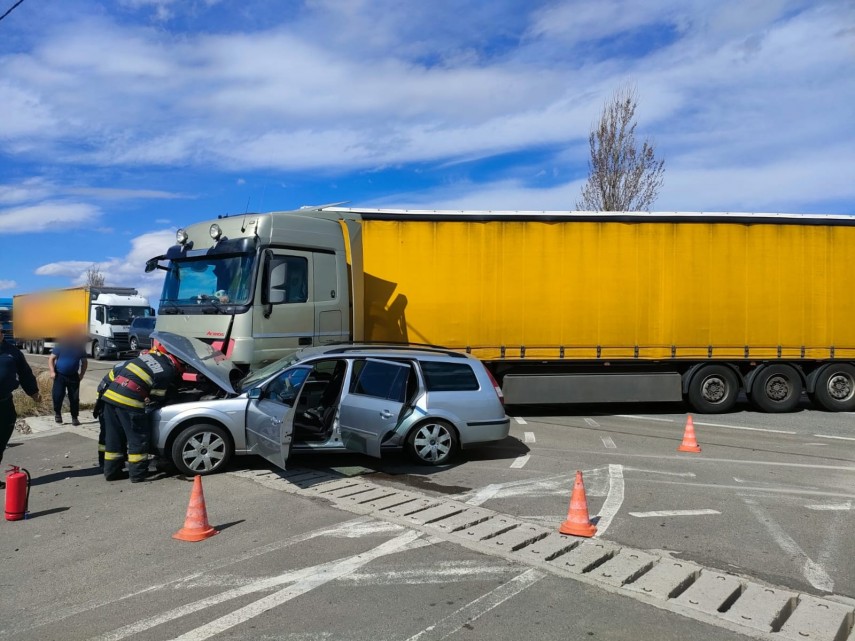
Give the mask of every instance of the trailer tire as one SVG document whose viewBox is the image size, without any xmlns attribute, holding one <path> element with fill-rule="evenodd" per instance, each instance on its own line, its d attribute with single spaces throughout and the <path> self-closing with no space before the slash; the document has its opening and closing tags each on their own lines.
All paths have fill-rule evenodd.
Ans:
<svg viewBox="0 0 855 641">
<path fill-rule="evenodd" d="M 800 401 L 803 388 L 802 380 L 798 371 L 790 365 L 784 364 L 772 364 L 762 368 L 753 378 L 750 396 L 751 401 L 759 410 L 770 413 L 782 413 L 795 411 Z"/>
<path fill-rule="evenodd" d="M 688 402 L 697 413 L 712 414 L 725 413 L 731 411 L 736 405 L 740 384 L 736 373 L 729 367 L 725 365 L 714 364 L 701 367 L 691 378 L 688 388 Z"/>
<path fill-rule="evenodd" d="M 817 377 L 812 400 L 824 410 L 834 412 L 846 412 L 855 411 L 855 366 L 847 363 L 826 365 Z"/>
</svg>

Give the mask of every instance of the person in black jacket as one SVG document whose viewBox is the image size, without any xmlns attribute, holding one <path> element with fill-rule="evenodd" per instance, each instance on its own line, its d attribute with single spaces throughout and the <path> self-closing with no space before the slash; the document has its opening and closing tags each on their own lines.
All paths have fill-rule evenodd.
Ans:
<svg viewBox="0 0 855 641">
<path fill-rule="evenodd" d="M 14 430 L 17 416 L 12 397 L 12 392 L 20 386 L 37 402 L 41 401 L 37 383 L 32 371 L 23 354 L 16 347 L 5 341 L 2 327 L 0 327 L 0 461 L 2 461 L 3 453 Z M 5 483 L 0 480 L 0 489 L 5 488 Z"/>
<path fill-rule="evenodd" d="M 145 410 L 147 402 L 157 403 L 164 399 L 169 388 L 178 384 L 184 366 L 173 356 L 165 351 L 161 345 L 129 361 L 115 371 L 115 376 L 101 396 L 105 428 L 104 476 L 108 481 L 120 479 L 123 465 L 126 458 L 130 482 L 144 481 L 148 475 L 151 433 L 150 425 Z"/>
</svg>

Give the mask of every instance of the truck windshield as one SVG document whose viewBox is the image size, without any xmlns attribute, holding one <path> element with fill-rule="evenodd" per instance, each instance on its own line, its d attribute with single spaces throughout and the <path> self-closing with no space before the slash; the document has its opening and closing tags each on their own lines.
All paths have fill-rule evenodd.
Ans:
<svg viewBox="0 0 855 641">
<path fill-rule="evenodd" d="M 150 315 L 150 308 L 137 306 L 107 306 L 107 322 L 110 324 L 129 324 L 135 317 L 142 317 Z"/>
<path fill-rule="evenodd" d="M 161 302 L 202 305 L 211 302 L 227 304 L 244 304 L 249 302 L 255 257 L 251 254 L 203 256 L 170 261 L 169 268 L 165 279 Z"/>
</svg>

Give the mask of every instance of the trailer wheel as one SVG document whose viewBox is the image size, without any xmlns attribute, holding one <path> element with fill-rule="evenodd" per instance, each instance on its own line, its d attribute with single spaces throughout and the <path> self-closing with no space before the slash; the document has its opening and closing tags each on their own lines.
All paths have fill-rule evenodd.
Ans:
<svg viewBox="0 0 855 641">
<path fill-rule="evenodd" d="M 815 390 L 812 396 L 813 401 L 825 410 L 834 412 L 845 411 L 855 411 L 855 366 L 845 363 L 832 364 L 823 369 L 817 378 Z"/>
<path fill-rule="evenodd" d="M 690 381 L 688 389 L 688 400 L 693 409 L 699 413 L 713 414 L 729 412 L 735 407 L 739 389 L 739 381 L 735 373 L 729 366 L 712 364 L 705 366 L 698 370 Z"/>
<path fill-rule="evenodd" d="M 801 377 L 794 367 L 784 364 L 775 364 L 763 367 L 753 379 L 750 397 L 752 402 L 759 410 L 770 413 L 792 412 L 798 406 L 803 388 Z"/>
</svg>

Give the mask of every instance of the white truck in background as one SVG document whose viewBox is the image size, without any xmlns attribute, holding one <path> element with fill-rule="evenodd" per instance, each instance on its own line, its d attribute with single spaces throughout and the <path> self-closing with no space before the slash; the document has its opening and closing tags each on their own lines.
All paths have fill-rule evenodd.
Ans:
<svg viewBox="0 0 855 641">
<path fill-rule="evenodd" d="M 26 352 L 42 354 L 54 347 L 61 338 L 72 335 L 85 338 L 88 352 L 92 357 L 99 360 L 111 356 L 119 358 L 131 354 L 129 342 L 129 326 L 134 317 L 155 315 L 148 301 L 135 288 L 113 287 L 85 287 L 43 291 L 15 296 L 13 305 L 16 341 L 21 344 Z"/>
</svg>

